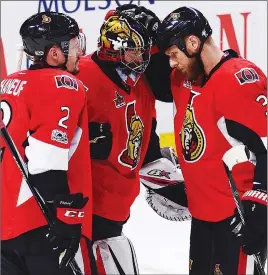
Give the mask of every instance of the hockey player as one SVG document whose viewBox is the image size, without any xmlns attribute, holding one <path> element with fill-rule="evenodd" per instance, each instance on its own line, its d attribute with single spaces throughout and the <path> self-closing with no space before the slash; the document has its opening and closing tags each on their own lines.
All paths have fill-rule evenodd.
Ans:
<svg viewBox="0 0 268 275">
<path fill-rule="evenodd" d="M 200 11 L 192 8 L 184 7 L 175 10 L 164 19 L 159 28 L 158 47 L 169 57 L 170 65 L 174 70 L 171 75 L 171 89 L 175 107 L 174 120 L 174 130 L 179 161 L 185 180 L 189 210 L 192 215 L 192 221 L 190 243 L 190 275 L 201 274 L 219 274 L 238 275 L 245 274 L 246 264 L 246 258 L 240 254 L 240 244 L 245 253 L 250 255 L 265 250 L 267 245 L 267 139 L 266 120 L 267 116 L 266 77 L 262 71 L 253 63 L 240 57 L 233 50 L 221 51 L 215 44 L 211 36 L 212 30 L 207 20 Z M 237 212 L 222 160 L 224 153 L 233 147 L 242 143 L 256 155 L 256 167 L 248 162 L 234 166 L 233 175 L 243 202 L 246 225 L 239 231 L 240 218 Z M 255 192 L 246 192 L 252 189 Z M 237 234 L 237 239 L 233 233 Z"/>
<path fill-rule="evenodd" d="M 149 62 L 151 53 L 151 39 L 148 32 L 144 26 L 128 16 L 124 16 L 114 11 L 109 11 L 100 30 L 98 51 L 80 60 L 80 71 L 77 76 L 88 88 L 88 115 L 90 139 L 93 192 L 93 250 L 96 256 L 98 271 L 102 274 L 137 274 L 138 270 L 134 249 L 129 239 L 122 234 L 122 229 L 130 214 L 130 207 L 139 193 L 139 181 L 138 172 L 143 162 L 149 142 L 155 109 L 154 108 L 155 100 L 150 88 L 143 74 Z"/>
<path fill-rule="evenodd" d="M 104 274 L 138 274 L 138 269 L 134 249 L 129 239 L 122 234 L 123 226 L 130 216 L 130 207 L 139 193 L 140 186 L 139 177 L 139 170 L 142 165 L 156 159 L 162 158 L 159 146 L 159 140 L 155 133 L 156 124 L 155 115 L 155 98 L 145 77 L 144 73 L 150 61 L 153 34 L 160 22 L 156 16 L 146 9 L 135 12 L 135 4 L 134 11 L 128 11 L 132 6 L 125 6 L 113 11 L 109 11 L 100 30 L 100 37 L 97 51 L 80 60 L 80 71 L 77 76 L 88 88 L 88 114 L 92 169 L 93 191 L 93 250 L 96 256 L 99 273 Z M 146 156 L 147 149 L 152 144 L 157 148 L 151 156 Z"/>
<path fill-rule="evenodd" d="M 25 52 L 34 60 L 34 64 L 27 70 L 21 71 L 10 75 L 1 82 L 1 111 L 3 120 L 19 151 L 27 163 L 30 184 L 38 191 L 47 205 L 56 216 L 52 226 L 48 225 L 31 192 L 23 178 L 3 140 L 1 138 L 2 191 L 1 204 L 2 209 L 1 232 L 1 269 L 3 275 L 52 275 L 91 274 L 90 262 L 94 257 L 90 258 L 91 236 L 92 199 L 90 162 L 89 158 L 87 116 L 85 87 L 72 74 L 77 73 L 79 59 L 84 51 L 84 36 L 79 33 L 79 28 L 76 21 L 70 17 L 60 13 L 44 12 L 32 16 L 23 23 L 20 30 Z M 82 273 L 74 273 L 69 264 L 74 257 Z"/>
</svg>

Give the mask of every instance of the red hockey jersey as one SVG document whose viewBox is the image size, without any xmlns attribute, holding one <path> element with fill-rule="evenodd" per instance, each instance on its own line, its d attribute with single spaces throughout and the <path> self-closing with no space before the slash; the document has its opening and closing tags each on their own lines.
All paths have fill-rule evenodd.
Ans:
<svg viewBox="0 0 268 275">
<path fill-rule="evenodd" d="M 203 87 L 195 86 L 184 78 L 179 72 L 174 70 L 172 74 L 172 91 L 175 107 L 174 121 L 176 145 L 180 164 L 185 180 L 187 192 L 189 210 L 195 218 L 202 220 L 216 222 L 233 215 L 235 204 L 224 168 L 222 158 L 225 152 L 237 144 L 242 142 L 230 136 L 226 128 L 226 120 L 234 121 L 253 131 L 266 143 L 266 108 L 264 102 L 266 98 L 266 78 L 260 69 L 250 62 L 241 58 L 232 58 L 222 63 L 213 73 Z M 254 165 L 247 163 L 235 165 L 233 172 L 234 179 L 241 194 L 252 187 L 254 172 Z"/>
<path fill-rule="evenodd" d="M 81 192 L 90 198 L 85 210 L 86 216 L 82 233 L 91 239 L 91 217 L 92 213 L 91 186 L 91 176 L 89 155 L 86 101 L 85 89 L 79 80 L 67 72 L 56 69 L 45 68 L 34 70 L 26 70 L 11 75 L 1 82 L 1 110 L 4 122 L 21 155 L 28 158 L 28 169 L 31 174 L 37 174 L 52 170 L 62 170 L 67 172 L 69 188 L 71 193 Z M 2 184 L 2 192 L 1 196 L 2 210 L 1 234 L 3 240 L 11 239 L 25 232 L 47 224 L 45 219 L 22 176 L 10 152 L 1 138 Z M 25 150 L 23 144 L 27 138 L 28 144 Z"/>
<path fill-rule="evenodd" d="M 91 55 L 80 60 L 80 72 L 77 77 L 81 80 L 88 89 L 88 118 L 89 122 L 110 123 L 113 136 L 112 150 L 107 160 L 92 160 L 93 207 L 93 214 L 101 216 L 112 220 L 123 221 L 128 218 L 130 211 L 130 207 L 139 193 L 140 185 L 138 172 L 143 162 L 147 149 L 151 132 L 152 117 L 155 115 L 155 102 L 154 97 L 143 75 L 129 93 L 118 87 L 101 69 L 91 58 Z"/>
</svg>

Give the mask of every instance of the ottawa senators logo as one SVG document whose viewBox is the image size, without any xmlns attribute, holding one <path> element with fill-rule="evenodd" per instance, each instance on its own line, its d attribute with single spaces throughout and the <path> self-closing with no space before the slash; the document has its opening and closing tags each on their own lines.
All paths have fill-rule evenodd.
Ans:
<svg viewBox="0 0 268 275">
<path fill-rule="evenodd" d="M 141 35 L 134 29 L 130 25 L 127 19 L 119 16 L 119 15 L 110 13 L 112 14 L 108 14 L 106 20 L 102 26 L 100 31 L 101 35 L 98 42 L 98 46 L 114 50 L 119 50 L 126 47 L 134 47 L 139 48 L 144 46 L 144 41 Z M 133 41 L 135 45 L 130 44 L 129 46 L 129 41 Z"/>
<path fill-rule="evenodd" d="M 46 15 L 42 15 L 42 23 L 50 23 L 51 22 L 51 18 Z"/>
<path fill-rule="evenodd" d="M 174 20 L 178 20 L 176 19 L 180 18 L 180 13 L 171 13 L 170 16 L 170 21 L 171 19 Z"/>
<path fill-rule="evenodd" d="M 55 79 L 57 88 L 62 88 L 73 89 L 77 91 L 78 91 L 78 85 L 77 81 L 73 78 L 72 78 L 67 75 L 57 75 L 59 76 L 55 76 Z"/>
<path fill-rule="evenodd" d="M 215 267 L 214 271 L 214 275 L 223 275 L 223 274 L 220 269 L 220 264 L 216 264 Z"/>
<path fill-rule="evenodd" d="M 141 148 L 143 136 L 144 134 L 144 126 L 139 116 L 136 115 L 135 106 L 136 101 L 132 101 L 134 102 L 129 103 L 126 108 L 126 120 L 128 135 L 128 139 L 126 145 L 126 147 L 121 153 L 118 157 L 118 161 L 123 165 L 131 168 L 131 170 L 135 169 L 137 166 L 140 159 Z"/>
<path fill-rule="evenodd" d="M 239 71 L 240 72 L 235 73 L 235 77 L 236 77 L 240 85 L 242 85 L 248 83 L 253 83 L 257 81 L 259 81 L 259 77 L 256 71 L 252 68 L 244 68 Z"/>
<path fill-rule="evenodd" d="M 195 118 L 194 109 L 192 106 L 193 101 L 194 97 L 199 95 L 200 94 L 193 91 L 191 91 L 190 99 L 189 100 L 186 111 L 183 124 L 180 135 L 183 152 L 183 155 L 186 162 L 194 162 L 200 159 L 203 154 L 204 153 L 206 144 L 205 143 L 205 138 L 204 133 L 202 129 L 197 123 Z"/>
</svg>

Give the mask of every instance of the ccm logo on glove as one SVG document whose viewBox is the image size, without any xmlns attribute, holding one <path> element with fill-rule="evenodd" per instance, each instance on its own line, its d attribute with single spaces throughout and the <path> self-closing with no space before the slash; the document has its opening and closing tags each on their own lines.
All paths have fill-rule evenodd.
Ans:
<svg viewBox="0 0 268 275">
<path fill-rule="evenodd" d="M 64 215 L 64 216 L 69 217 L 74 217 L 83 218 L 84 216 L 84 211 L 81 211 L 77 212 L 79 211 L 66 210 L 65 214 Z"/>
<path fill-rule="evenodd" d="M 58 208 L 57 211 L 57 215 L 58 219 L 59 219 L 64 222 L 69 224 L 73 224 L 82 223 L 82 219 L 84 218 L 85 212 L 83 211 L 78 211 L 74 209 L 62 209 Z"/>
</svg>

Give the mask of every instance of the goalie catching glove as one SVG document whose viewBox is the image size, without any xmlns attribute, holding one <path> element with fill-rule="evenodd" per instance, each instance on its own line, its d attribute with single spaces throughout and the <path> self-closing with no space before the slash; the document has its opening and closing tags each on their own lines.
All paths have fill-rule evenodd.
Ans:
<svg viewBox="0 0 268 275">
<path fill-rule="evenodd" d="M 181 171 L 179 167 L 178 160 L 172 148 L 170 147 L 163 147 L 161 151 L 162 158 L 156 160 L 145 165 L 141 168 L 139 173 L 141 182 L 146 187 L 146 200 L 150 207 L 160 216 L 166 219 L 174 221 L 180 221 L 189 220 L 191 217 L 190 213 L 187 207 L 187 198 L 185 190 L 184 180 Z"/>
</svg>

